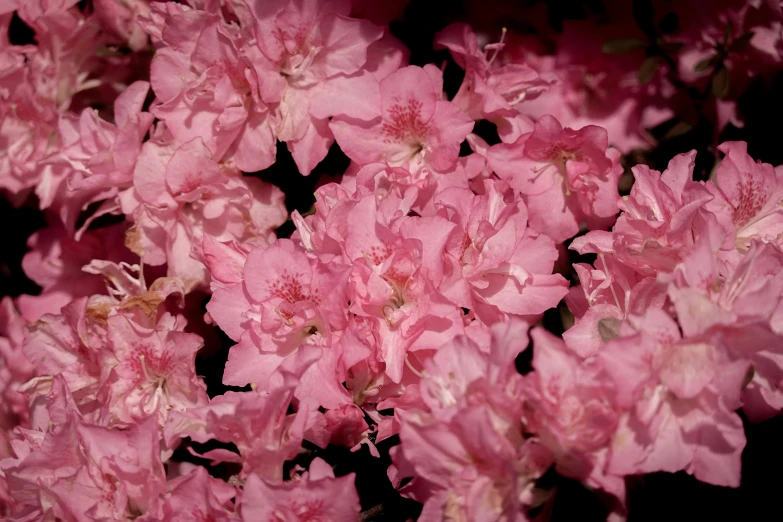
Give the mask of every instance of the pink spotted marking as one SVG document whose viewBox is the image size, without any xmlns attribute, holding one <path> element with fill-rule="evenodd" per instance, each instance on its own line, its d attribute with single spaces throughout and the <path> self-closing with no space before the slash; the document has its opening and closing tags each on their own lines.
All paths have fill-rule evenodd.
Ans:
<svg viewBox="0 0 783 522">
<path fill-rule="evenodd" d="M 285 269 L 277 280 L 269 282 L 268 287 L 269 294 L 273 297 L 277 297 L 291 304 L 303 301 L 310 301 L 316 304 L 320 303 L 321 299 L 317 288 L 312 293 L 303 287 L 299 279 L 304 276 L 300 273 L 293 275 Z"/>
<path fill-rule="evenodd" d="M 430 129 L 429 124 L 421 120 L 421 112 L 422 102 L 413 99 L 409 99 L 406 104 L 396 103 L 389 109 L 390 116 L 389 120 L 385 121 L 382 126 L 382 132 L 385 136 L 384 143 L 422 143 L 428 134 Z"/>
<path fill-rule="evenodd" d="M 306 24 L 300 23 L 293 31 L 286 31 L 279 29 L 273 31 L 273 35 L 281 47 L 285 49 L 286 47 L 286 42 L 294 42 L 294 47 L 299 50 L 304 49 L 310 38 L 311 27 Z"/>
<path fill-rule="evenodd" d="M 188 172 L 182 182 L 179 192 L 180 195 L 188 194 L 198 189 L 202 182 L 200 178 L 196 174 L 192 172 Z"/>
<path fill-rule="evenodd" d="M 563 143 L 559 142 L 553 145 L 544 150 L 543 157 L 551 161 L 562 161 L 564 162 L 568 160 L 578 161 L 582 161 L 582 155 L 573 147 Z"/>
<path fill-rule="evenodd" d="M 400 288 L 404 288 L 407 284 L 411 276 L 407 273 L 401 272 L 393 268 L 392 268 L 384 274 L 384 279 Z"/>
<path fill-rule="evenodd" d="M 156 351 L 150 343 L 138 342 L 133 343 L 128 362 L 136 378 L 136 383 L 143 382 L 147 380 L 154 380 L 157 378 L 165 378 L 171 372 L 174 361 L 170 352 L 156 353 Z"/>
<path fill-rule="evenodd" d="M 755 179 L 750 179 L 739 184 L 739 197 L 734 209 L 733 216 L 733 221 L 738 227 L 742 227 L 754 218 L 761 210 L 769 197 L 764 190 Z"/>
<path fill-rule="evenodd" d="M 387 245 L 374 245 L 370 248 L 369 252 L 365 252 L 365 254 L 376 266 L 381 264 L 392 255 L 393 251 L 391 247 Z"/>
<path fill-rule="evenodd" d="M 247 68 L 243 66 L 241 62 L 234 62 L 225 60 L 211 62 L 209 68 L 216 72 L 219 75 L 228 77 L 234 89 L 238 92 L 248 95 L 251 93 L 251 87 L 246 76 L 245 72 Z"/>
</svg>

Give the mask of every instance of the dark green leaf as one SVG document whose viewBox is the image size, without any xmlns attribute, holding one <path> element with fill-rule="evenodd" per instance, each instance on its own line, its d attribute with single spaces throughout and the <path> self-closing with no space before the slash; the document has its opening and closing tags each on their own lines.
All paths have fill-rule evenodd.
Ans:
<svg viewBox="0 0 783 522">
<path fill-rule="evenodd" d="M 683 48 L 685 44 L 681 42 L 669 42 L 663 41 L 659 42 L 659 46 L 662 51 L 668 54 L 675 54 L 679 52 Z"/>
<path fill-rule="evenodd" d="M 728 52 L 743 52 L 755 34 L 752 32 L 747 32 L 735 39 L 728 48 Z"/>
<path fill-rule="evenodd" d="M 662 33 L 667 34 L 671 34 L 677 32 L 679 29 L 679 20 L 677 14 L 673 12 L 669 12 L 659 23 L 659 28 Z"/>
<path fill-rule="evenodd" d="M 714 96 L 719 99 L 722 99 L 726 97 L 729 91 L 729 71 L 725 67 L 721 67 L 719 71 L 714 75 L 712 82 L 712 91 Z"/>
<path fill-rule="evenodd" d="M 643 61 L 638 71 L 638 80 L 640 84 L 645 84 L 650 82 L 657 72 L 659 60 L 659 56 L 650 56 Z"/>
<path fill-rule="evenodd" d="M 693 68 L 693 71 L 697 73 L 701 73 L 705 72 L 711 68 L 714 64 L 716 60 L 716 55 L 712 55 L 697 62 Z"/>
<path fill-rule="evenodd" d="M 609 317 L 598 320 L 598 328 L 599 334 L 604 341 L 606 342 L 620 337 L 619 329 L 622 322 L 618 319 Z"/>
<path fill-rule="evenodd" d="M 634 18 L 638 26 L 646 35 L 652 39 L 655 35 L 656 29 L 653 21 L 655 13 L 653 5 L 651 0 L 633 0 L 632 5 L 632 10 Z"/>
<path fill-rule="evenodd" d="M 603 52 L 615 54 L 628 52 L 635 49 L 645 47 L 645 42 L 635 38 L 615 38 L 605 42 L 602 47 Z"/>
<path fill-rule="evenodd" d="M 733 33 L 733 25 L 731 21 L 732 20 L 727 20 L 727 23 L 725 28 L 724 37 L 724 45 L 728 44 L 729 39 Z"/>
<path fill-rule="evenodd" d="M 663 140 L 671 139 L 685 134 L 694 128 L 692 125 L 684 121 L 679 121 L 664 135 Z"/>
</svg>

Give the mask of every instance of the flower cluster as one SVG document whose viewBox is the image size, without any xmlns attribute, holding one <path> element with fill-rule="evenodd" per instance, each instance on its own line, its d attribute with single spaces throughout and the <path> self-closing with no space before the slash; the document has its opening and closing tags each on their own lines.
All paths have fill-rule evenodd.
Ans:
<svg viewBox="0 0 783 522">
<path fill-rule="evenodd" d="M 354 485 L 355 474 L 324 458 L 328 447 L 391 457 L 387 480 L 401 495 L 421 503 L 420 521 L 524 521 L 547 515 L 555 498 L 546 477 L 556 473 L 600 491 L 614 520 L 627 517 L 625 478 L 645 473 L 684 471 L 709 484 L 738 487 L 745 436 L 741 416 L 758 423 L 783 410 L 783 170 L 750 158 L 745 142 L 726 141 L 716 149 L 724 156 L 707 182 L 694 175 L 695 151 L 676 155 L 663 174 L 637 163 L 628 195 L 620 195 L 626 152 L 650 144 L 644 128 L 691 117 L 683 94 L 706 83 L 718 128 L 738 119 L 739 77 L 764 76 L 781 63 L 781 9 L 772 2 L 722 2 L 701 20 L 698 2 L 678 3 L 679 32 L 653 10 L 648 21 L 629 8 L 612 6 L 613 25 L 604 32 L 591 20 L 565 24 L 551 53 L 503 28 L 498 44 L 461 22 L 440 29 L 433 41 L 464 75 L 450 96 L 444 67 L 409 65 L 409 52 L 388 28 L 405 3 L 337 0 L 100 0 L 10 1 L 0 2 L 0 137 L 0 188 L 14 204 L 37 204 L 50 225 L 30 236 L 22 267 L 42 292 L 0 300 L 0 516 L 13 521 L 358 521 L 365 506 Z M 302 176 L 312 175 L 331 150 L 340 150 L 348 166 L 342 176 L 317 185 L 312 209 L 294 209 L 265 173 L 285 153 Z M 544 313 L 560 308 L 574 320 L 560 337 L 545 327 Z M 31 29 L 35 41 L 12 44 L 13 23 Z M 205 365 L 219 364 L 221 349 L 226 361 L 217 383 L 204 378 Z M 637 18 L 638 34 L 624 34 Z M 582 257 L 571 266 L 567 249 Z"/>
</svg>

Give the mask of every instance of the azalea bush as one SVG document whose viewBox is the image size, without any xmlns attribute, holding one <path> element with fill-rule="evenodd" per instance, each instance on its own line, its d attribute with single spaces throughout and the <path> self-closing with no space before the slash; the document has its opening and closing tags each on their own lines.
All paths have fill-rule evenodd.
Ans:
<svg viewBox="0 0 783 522">
<path fill-rule="evenodd" d="M 765 476 L 782 466 L 780 413 L 783 403 L 783 165 L 778 134 L 783 56 L 783 7 L 775 0 L 561 2 L 310 0 L 0 0 L 0 187 L 3 199 L 0 331 L 0 514 L 7 521 L 245 521 L 249 522 L 657 520 L 691 514 L 752 519 L 751 510 L 774 506 L 781 480 Z"/>
</svg>

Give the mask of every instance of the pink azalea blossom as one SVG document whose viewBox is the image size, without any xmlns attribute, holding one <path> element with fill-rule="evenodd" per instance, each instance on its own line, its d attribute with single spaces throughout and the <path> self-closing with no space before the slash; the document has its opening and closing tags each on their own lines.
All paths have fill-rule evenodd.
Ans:
<svg viewBox="0 0 783 522">
<path fill-rule="evenodd" d="M 641 333 L 609 342 L 598 355 L 617 387 L 617 404 L 628 411 L 621 416 L 610 450 L 607 472 L 619 475 L 685 470 L 700 480 L 713 484 L 737 487 L 740 480 L 740 459 L 745 440 L 741 419 L 733 412 L 739 404 L 739 392 L 749 364 L 728 358 L 719 341 L 708 336 L 682 338 L 676 323 L 663 312 L 653 311 L 636 321 Z"/>
<path fill-rule="evenodd" d="M 110 97 L 109 103 L 124 85 L 122 59 L 97 57 L 95 52 L 102 42 L 97 24 L 89 23 L 74 6 L 75 1 L 61 2 L 21 2 L 17 12 L 20 18 L 35 31 L 37 44 L 20 47 L 4 46 L 2 80 L 4 94 L 0 109 L 1 114 L 0 137 L 4 143 L 0 157 L 1 168 L 0 185 L 15 194 L 34 187 L 43 208 L 51 206 L 64 180 L 64 174 L 48 164 L 37 164 L 40 160 L 60 149 L 61 143 L 56 129 L 59 117 L 71 109 L 80 110 L 92 102 L 101 102 L 101 95 Z M 114 69 L 100 78 L 95 78 L 95 73 L 108 67 Z M 95 100 L 79 94 L 89 90 L 94 90 Z M 109 87 L 102 92 L 94 88 L 100 86 Z"/>
<path fill-rule="evenodd" d="M 558 471 L 564 475 L 584 480 L 589 484 L 604 488 L 622 499 L 624 495 L 624 485 L 619 476 L 610 476 L 603 470 L 607 449 L 615 433 L 621 412 L 614 401 L 615 392 L 609 377 L 595 360 L 585 363 L 568 351 L 562 341 L 540 328 L 536 328 L 530 333 L 534 343 L 533 371 L 524 378 L 526 407 L 525 419 L 529 430 L 538 434 L 541 441 L 553 454 Z"/>
<path fill-rule="evenodd" d="M 274 134 L 281 141 L 286 142 L 301 172 L 306 176 L 326 154 L 333 140 L 328 118 L 336 113 L 331 99 L 324 104 L 324 96 L 332 98 L 351 94 L 355 103 L 357 96 L 365 95 L 363 85 L 372 78 L 368 73 L 369 47 L 383 36 L 383 30 L 370 22 L 349 17 L 351 9 L 348 1 L 330 0 L 318 2 L 303 2 L 284 0 L 265 4 L 256 3 L 253 9 L 257 47 L 247 51 L 252 61 L 262 89 L 261 96 L 266 103 L 276 104 Z M 346 105 L 340 108 L 352 117 L 363 114 Z"/>
<path fill-rule="evenodd" d="M 508 62 L 507 57 L 502 57 L 503 43 L 486 45 L 483 52 L 479 47 L 476 35 L 467 24 L 458 23 L 451 25 L 436 35 L 436 47 L 444 47 L 450 50 L 455 60 L 465 71 L 465 77 L 458 93 L 452 101 L 467 114 L 475 120 L 486 119 L 497 124 L 501 133 L 506 118 L 513 118 L 517 116 L 516 106 L 524 101 L 533 100 L 549 87 L 551 82 L 542 78 L 536 70 L 523 63 Z"/>
<path fill-rule="evenodd" d="M 0 413 L 0 458 L 10 457 L 10 447 L 11 430 L 18 425 L 26 426 L 28 422 L 28 399 L 19 390 L 20 386 L 33 377 L 34 373 L 33 367 L 22 351 L 25 322 L 15 308 L 13 301 L 8 297 L 4 297 L 0 302 L 0 393 L 4 399 Z M 2 490 L 0 486 L 0 499 L 5 499 Z"/>
<path fill-rule="evenodd" d="M 666 286 L 652 277 L 645 277 L 617 260 L 614 256 L 601 254 L 594 266 L 579 263 L 572 265 L 580 281 L 580 286 L 573 287 L 565 299 L 569 309 L 575 315 L 575 324 L 562 335 L 567 346 L 580 357 L 587 358 L 597 353 L 606 341 L 619 335 L 622 322 L 630 315 L 643 315 L 648 309 L 663 309 L 667 302 Z"/>
<path fill-rule="evenodd" d="M 783 316 L 781 266 L 783 254 L 777 246 L 755 240 L 734 270 L 730 264 L 721 263 L 716 254 L 718 240 L 713 242 L 707 237 L 701 239 L 692 252 L 676 270 L 669 285 L 668 292 L 685 335 L 700 335 L 718 331 L 725 337 L 729 355 L 733 358 L 752 364 L 753 371 L 749 381 L 743 387 L 743 408 L 750 419 L 757 421 L 769 418 L 783 407 L 783 396 L 780 384 L 783 379 L 783 369 L 780 346 L 781 320 Z"/>
<path fill-rule="evenodd" d="M 246 479 L 240 504 L 242 521 L 271 520 L 282 522 L 305 522 L 315 520 L 329 520 L 351 522 L 358 522 L 360 509 L 359 498 L 354 486 L 354 473 L 335 478 L 332 468 L 323 460 L 316 458 L 311 462 L 309 470 L 295 480 L 284 483 L 269 482 L 254 474 Z"/>
<path fill-rule="evenodd" d="M 329 347 L 335 336 L 346 324 L 346 286 L 348 275 L 348 266 L 314 262 L 298 251 L 290 240 L 281 239 L 266 249 L 251 250 L 245 263 L 244 284 L 240 287 L 233 285 L 225 290 L 216 292 L 217 301 L 209 307 L 213 318 L 231 334 L 243 332 L 238 317 L 223 305 L 232 299 L 245 304 L 244 319 L 249 320 L 250 329 L 242 334 L 238 344 L 231 349 L 223 379 L 225 384 L 242 386 L 251 383 L 265 389 L 275 370 L 302 345 L 311 345 Z M 335 374 L 340 355 L 329 352 L 304 374 L 300 386 L 305 386 L 318 396 L 322 405 L 332 407 L 347 402 L 347 396 Z M 242 293 L 242 302 L 239 297 L 230 297 Z"/>
<path fill-rule="evenodd" d="M 206 405 L 207 399 L 205 386 L 202 380 L 195 375 L 195 354 L 204 344 L 198 335 L 177 331 L 153 330 L 134 324 L 126 317 L 119 315 L 107 319 L 107 337 L 117 361 L 107 381 L 99 399 L 104 403 L 111 424 L 132 423 L 156 414 L 162 424 L 170 411 L 181 411 Z"/>
<path fill-rule="evenodd" d="M 683 103 L 682 96 L 667 79 L 662 65 L 658 62 L 648 83 L 639 83 L 638 72 L 645 58 L 643 45 L 624 53 L 606 53 L 603 48 L 606 43 L 616 38 L 645 40 L 646 36 L 637 27 L 632 15 L 630 4 L 620 2 L 607 5 L 613 23 L 605 24 L 597 16 L 586 20 L 565 20 L 561 34 L 556 35 L 555 54 L 545 54 L 525 43 L 509 44 L 509 52 L 519 57 L 514 60 L 533 67 L 543 77 L 549 80 L 553 85 L 531 103 L 521 103 L 518 108 L 520 112 L 536 120 L 546 115 L 551 115 L 558 119 L 564 127 L 581 128 L 588 126 L 600 126 L 606 130 L 609 144 L 625 153 L 641 148 L 650 148 L 651 142 L 647 130 L 672 118 Z"/>
<path fill-rule="evenodd" d="M 523 322 L 512 322 L 494 326 L 492 346 L 489 353 L 482 353 L 476 344 L 463 337 L 444 347 L 427 366 L 421 386 L 423 397 L 432 413 L 416 410 L 400 412 L 402 447 L 393 455 L 394 465 L 389 475 L 397 480 L 415 473 L 416 477 L 404 490 L 409 495 L 424 503 L 424 520 L 440 520 L 446 517 L 459 520 L 490 520 L 494 519 L 523 520 L 526 508 L 537 505 L 534 493 L 534 482 L 552 462 L 551 454 L 535 439 L 524 439 L 522 429 L 522 379 L 513 366 L 514 357 L 527 345 L 527 325 Z"/>
<path fill-rule="evenodd" d="M 136 82 L 127 88 L 114 102 L 114 125 L 99 118 L 96 112 L 91 109 L 85 109 L 78 118 L 70 114 L 60 117 L 58 129 L 63 147 L 59 152 L 44 160 L 44 164 L 51 164 L 52 168 L 62 170 L 66 179 L 56 197 L 55 206 L 59 207 L 60 217 L 68 230 L 72 231 L 80 213 L 93 203 L 106 200 L 94 217 L 110 212 L 115 213 L 120 209 L 115 196 L 132 185 L 134 167 L 144 139 L 152 123 L 152 115 L 141 110 L 150 85 L 145 82 Z M 92 219 L 87 219 L 76 236 L 77 240 L 85 228 L 91 223 Z"/>
<path fill-rule="evenodd" d="M 768 164 L 755 161 L 747 154 L 747 145 L 743 142 L 728 142 L 719 146 L 719 150 L 726 154 L 718 167 L 716 174 L 716 187 L 709 185 L 717 199 L 711 203 L 711 211 L 724 219 L 720 221 L 727 223 L 727 228 L 734 228 L 736 249 L 745 252 L 753 239 L 776 242 L 780 246 L 783 235 L 783 173 Z"/>
<path fill-rule="evenodd" d="M 162 40 L 151 65 L 150 80 L 157 99 L 152 109 L 153 114 L 164 122 L 178 143 L 185 143 L 200 137 L 216 161 L 233 160 L 239 169 L 251 172 L 264 169 L 275 161 L 275 141 L 269 111 L 259 92 L 259 78 L 244 53 L 245 38 L 237 26 L 224 21 L 220 15 L 169 3 L 154 3 L 146 29 L 154 35 L 159 34 Z"/>
<path fill-rule="evenodd" d="M 280 367 L 271 380 L 266 392 L 228 392 L 212 399 L 207 405 L 181 412 L 173 412 L 164 429 L 164 439 L 168 447 L 175 447 L 183 437 L 189 437 L 194 441 L 204 443 L 212 439 L 235 444 L 240 454 L 222 448 L 209 451 L 202 456 L 216 461 L 242 463 L 242 476 L 245 477 L 252 473 L 271 481 L 279 480 L 282 475 L 284 461 L 292 459 L 297 455 L 316 406 L 306 401 L 300 402 L 297 413 L 288 416 L 287 412 L 301 375 L 320 357 L 320 349 L 311 347 L 298 350 L 297 355 L 289 359 Z"/>
<path fill-rule="evenodd" d="M 439 288 L 460 306 L 472 310 L 488 325 L 505 315 L 533 316 L 555 306 L 567 292 L 567 282 L 558 274 L 551 274 L 557 254 L 552 240 L 547 236 L 539 234 L 527 226 L 527 210 L 519 197 L 495 183 L 485 182 L 485 195 L 477 196 L 467 189 L 453 188 L 438 193 L 433 200 L 437 215 L 432 218 L 422 218 L 418 224 L 402 225 L 421 239 L 427 251 L 437 244 L 432 240 L 438 235 L 444 238 L 443 231 L 450 230 L 450 236 L 442 254 L 442 266 L 431 268 L 431 277 L 440 272 Z M 457 227 L 447 228 L 447 224 L 455 223 Z"/>
<path fill-rule="evenodd" d="M 616 149 L 607 149 L 607 132 L 599 127 L 590 126 L 575 130 L 562 127 L 556 119 L 550 116 L 541 116 L 531 133 L 523 135 L 512 144 L 499 144 L 490 148 L 487 154 L 488 161 L 493 170 L 516 190 L 523 194 L 530 216 L 531 226 L 538 231 L 549 235 L 559 243 L 578 233 L 580 224 L 585 223 L 591 229 L 608 227 L 617 213 L 619 197 L 616 184 L 622 171 Z"/>
<path fill-rule="evenodd" d="M 129 261 L 132 255 L 124 246 L 125 225 L 118 225 L 85 232 L 78 241 L 70 237 L 66 230 L 59 225 L 51 228 L 47 228 L 33 234 L 28 241 L 31 251 L 26 254 L 22 262 L 26 275 L 44 289 L 39 296 L 24 295 L 19 297 L 17 303 L 22 314 L 28 321 L 35 321 L 45 314 L 57 314 L 63 306 L 78 298 L 107 292 L 102 278 L 86 272 L 82 268 L 94 259 L 105 259 L 118 262 Z"/>
<path fill-rule="evenodd" d="M 115 36 L 120 43 L 125 44 L 132 50 L 140 51 L 150 44 L 148 37 L 137 21 L 138 17 L 148 15 L 150 8 L 150 0 L 96 0 L 93 5 L 96 15 L 107 30 Z"/>
<path fill-rule="evenodd" d="M 694 229 L 706 223 L 703 208 L 713 197 L 704 185 L 692 181 L 695 152 L 678 155 L 670 161 L 668 169 L 662 174 L 641 165 L 633 167 L 635 182 L 629 196 L 621 201 L 622 212 L 611 232 L 594 231 L 573 241 L 570 247 L 581 253 L 613 253 L 623 262 L 645 275 L 656 275 L 658 271 L 670 272 L 694 243 Z"/>
<path fill-rule="evenodd" d="M 456 166 L 460 144 L 473 128 L 473 122 L 456 105 L 442 99 L 442 74 L 432 66 L 421 67 L 409 66 L 392 73 L 375 85 L 367 85 L 368 116 L 347 118 L 337 115 L 330 124 L 339 145 L 351 159 L 361 164 L 385 160 L 395 166 L 410 164 L 411 166 L 428 165 L 437 172 L 447 172 Z"/>
<path fill-rule="evenodd" d="M 134 186 L 121 195 L 122 210 L 125 214 L 132 215 L 135 223 L 126 236 L 126 245 L 139 255 L 145 264 L 158 265 L 167 264 L 169 275 L 179 277 L 188 289 L 208 283 L 208 274 L 203 264 L 191 257 L 191 251 L 199 246 L 206 232 L 219 241 L 233 239 L 265 246 L 274 236 L 274 231 L 284 220 L 286 215 L 280 190 L 255 178 L 243 178 L 239 172 L 229 166 L 218 164 L 199 137 L 180 146 L 168 141 L 149 141 L 143 147 L 134 172 Z"/>
<path fill-rule="evenodd" d="M 164 470 L 160 458 L 158 430 L 154 421 L 150 420 L 125 430 L 110 429 L 85 422 L 72 402 L 69 390 L 62 379 L 56 377 L 51 392 L 46 398 L 46 414 L 37 430 L 29 430 L 29 435 L 14 442 L 16 458 L 4 460 L 0 465 L 8 482 L 12 499 L 11 512 L 17 515 L 27 512 L 36 514 L 39 520 L 132 520 L 146 513 L 156 520 L 161 508 L 161 497 L 165 490 Z M 30 487 L 45 487 L 46 497 L 30 493 Z"/>
</svg>

